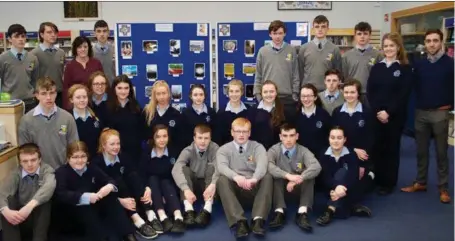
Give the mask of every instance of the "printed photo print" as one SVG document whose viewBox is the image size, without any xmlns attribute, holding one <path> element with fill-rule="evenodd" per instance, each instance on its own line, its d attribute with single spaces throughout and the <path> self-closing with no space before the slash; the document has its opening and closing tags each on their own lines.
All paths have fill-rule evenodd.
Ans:
<svg viewBox="0 0 455 241">
<path fill-rule="evenodd" d="M 231 30 L 230 24 L 219 24 L 219 34 L 217 34 L 221 37 L 228 36 L 232 35 L 230 34 Z"/>
<path fill-rule="evenodd" d="M 175 77 L 177 77 L 183 74 L 183 64 L 181 63 L 170 63 L 172 64 L 168 64 L 168 71 L 169 75 L 171 75 Z"/>
<path fill-rule="evenodd" d="M 132 77 L 137 76 L 138 68 L 137 70 L 137 65 L 123 65 L 122 68 L 122 74 L 124 74 L 128 76 L 130 78 L 134 78 Z"/>
<path fill-rule="evenodd" d="M 195 53 L 199 53 L 204 51 L 204 41 L 200 40 L 190 40 L 189 47 L 190 51 Z"/>
<path fill-rule="evenodd" d="M 187 104 L 185 103 L 172 103 L 172 107 L 181 112 L 183 111 L 183 109 L 187 107 Z"/>
<path fill-rule="evenodd" d="M 197 36 L 208 36 L 208 30 L 207 23 L 198 23 L 197 26 Z"/>
<path fill-rule="evenodd" d="M 169 45 L 170 53 L 173 57 L 177 57 L 180 56 L 181 52 L 181 47 L 180 40 L 176 39 L 172 39 L 169 41 Z"/>
<path fill-rule="evenodd" d="M 121 55 L 123 59 L 132 59 L 132 50 L 133 52 L 132 45 L 132 41 L 121 41 Z"/>
<path fill-rule="evenodd" d="M 242 70 L 243 74 L 245 74 L 247 76 L 253 76 L 255 74 L 256 70 L 256 63 L 243 63 L 242 66 Z"/>
<path fill-rule="evenodd" d="M 195 63 L 194 66 L 194 75 L 196 79 L 201 80 L 205 77 L 205 64 L 203 63 Z"/>
<path fill-rule="evenodd" d="M 244 53 L 246 57 L 254 57 L 255 53 L 255 40 L 245 40 L 244 45 Z"/>
<path fill-rule="evenodd" d="M 182 98 L 182 85 L 172 85 L 171 88 L 171 96 L 174 102 L 175 101 L 180 101 Z"/>
<path fill-rule="evenodd" d="M 254 92 L 254 84 L 245 84 L 245 98 L 249 99 L 253 99 L 254 97 L 253 90 Z"/>
<path fill-rule="evenodd" d="M 223 50 L 229 53 L 231 53 L 237 50 L 237 40 L 223 40 Z"/>
<path fill-rule="evenodd" d="M 234 78 L 234 66 L 236 66 L 232 63 L 225 63 L 224 66 L 224 74 L 225 78 L 230 79 Z"/>
<path fill-rule="evenodd" d="M 151 98 L 152 88 L 154 86 L 145 86 L 145 92 L 144 90 L 145 96 L 145 97 L 150 98 Z"/>
<path fill-rule="evenodd" d="M 158 51 L 158 41 L 156 40 L 143 40 L 143 51 L 147 53 L 148 54 L 153 54 L 153 53 Z"/>
<path fill-rule="evenodd" d="M 150 81 L 156 81 L 157 77 L 158 79 L 157 64 L 147 64 L 146 67 L 146 71 L 147 79 Z"/>
<path fill-rule="evenodd" d="M 118 27 L 119 37 L 131 37 L 131 24 L 119 24 Z"/>
</svg>

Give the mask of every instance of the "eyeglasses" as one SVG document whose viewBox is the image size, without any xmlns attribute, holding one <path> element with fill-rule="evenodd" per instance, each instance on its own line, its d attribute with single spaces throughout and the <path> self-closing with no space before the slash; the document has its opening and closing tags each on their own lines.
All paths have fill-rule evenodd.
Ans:
<svg viewBox="0 0 455 241">
<path fill-rule="evenodd" d="M 79 159 L 87 159 L 87 155 L 83 155 L 79 156 L 72 156 L 69 158 L 77 160 L 77 159 L 81 160 Z"/>
<path fill-rule="evenodd" d="M 233 132 L 237 134 L 247 134 L 251 131 L 246 131 L 234 130 Z"/>
<path fill-rule="evenodd" d="M 99 87 L 106 86 L 106 83 L 93 83 L 93 86 Z"/>
</svg>

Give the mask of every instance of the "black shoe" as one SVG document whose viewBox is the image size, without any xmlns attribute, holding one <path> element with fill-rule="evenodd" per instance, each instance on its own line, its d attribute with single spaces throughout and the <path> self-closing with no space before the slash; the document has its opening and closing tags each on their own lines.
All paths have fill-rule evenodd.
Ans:
<svg viewBox="0 0 455 241">
<path fill-rule="evenodd" d="M 191 226 L 195 224 L 196 223 L 195 218 L 196 218 L 196 214 L 195 211 L 191 210 L 184 212 L 184 223 L 189 226 Z"/>
<path fill-rule="evenodd" d="M 165 233 L 170 231 L 171 230 L 173 226 L 173 222 L 168 218 L 165 219 L 161 222 L 163 227 L 163 230 Z"/>
<path fill-rule="evenodd" d="M 312 232 L 312 227 L 308 217 L 308 214 L 306 213 L 297 213 L 295 220 L 296 224 L 300 227 L 299 228 L 306 232 Z"/>
<path fill-rule="evenodd" d="M 322 216 L 319 217 L 316 221 L 318 225 L 324 226 L 328 224 L 332 221 L 334 213 L 334 211 L 328 208 L 327 209 Z"/>
<path fill-rule="evenodd" d="M 361 205 L 357 205 L 353 207 L 351 211 L 351 215 L 361 217 L 370 217 L 372 216 L 372 212 L 371 211 L 368 207 Z"/>
<path fill-rule="evenodd" d="M 160 234 L 164 233 L 163 227 L 161 223 L 158 219 L 155 219 L 150 222 L 149 223 L 152 228 L 156 231 L 156 233 Z"/>
<path fill-rule="evenodd" d="M 285 214 L 280 212 L 275 212 L 274 218 L 273 218 L 271 222 L 270 221 L 268 227 L 272 229 L 282 227 L 285 223 Z"/>
<path fill-rule="evenodd" d="M 385 187 L 379 187 L 377 193 L 379 194 L 377 195 L 385 196 L 391 194 L 393 192 L 393 188 Z"/>
<path fill-rule="evenodd" d="M 136 228 L 136 232 L 141 236 L 146 239 L 152 239 L 157 237 L 158 235 L 158 234 L 152 227 L 147 224 L 143 224 L 140 228 Z"/>
<path fill-rule="evenodd" d="M 138 241 L 135 235 L 133 234 L 129 234 L 123 237 L 123 241 Z"/>
<path fill-rule="evenodd" d="M 173 226 L 171 230 L 172 233 L 184 233 L 186 229 L 186 226 L 183 220 L 179 219 L 175 219 L 177 220 L 174 220 L 174 222 Z"/>
<path fill-rule="evenodd" d="M 264 236 L 265 234 L 264 223 L 265 223 L 264 219 L 260 218 L 257 219 L 252 221 L 252 232 L 257 235 Z"/>
<path fill-rule="evenodd" d="M 204 209 L 198 214 L 198 215 L 195 220 L 196 224 L 202 227 L 205 227 L 210 223 L 211 219 L 211 213 Z"/>
<path fill-rule="evenodd" d="M 241 220 L 237 222 L 236 232 L 235 236 L 236 238 L 240 238 L 248 236 L 249 232 L 249 229 L 248 224 L 246 220 Z"/>
</svg>

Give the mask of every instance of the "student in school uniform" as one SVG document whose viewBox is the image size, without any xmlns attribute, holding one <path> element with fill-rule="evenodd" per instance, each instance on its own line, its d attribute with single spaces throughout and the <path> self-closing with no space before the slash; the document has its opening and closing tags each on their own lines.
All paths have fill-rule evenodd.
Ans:
<svg viewBox="0 0 455 241">
<path fill-rule="evenodd" d="M 151 189 L 145 186 L 132 161 L 126 153 L 120 153 L 120 134 L 115 130 L 106 128 L 101 134 L 99 141 L 98 154 L 91 159 L 91 162 L 96 165 L 105 173 L 117 183 L 118 193 L 118 200 L 125 210 L 127 214 L 132 220 L 138 234 L 144 238 L 149 239 L 157 237 L 159 233 L 164 233 L 160 223 L 157 219 L 156 215 L 152 208 L 152 201 L 150 198 Z M 147 224 L 139 214 L 140 212 L 143 217 L 147 217 Z"/>
<path fill-rule="evenodd" d="M 181 113 L 173 107 L 171 105 L 171 94 L 169 86 L 166 81 L 162 80 L 156 80 L 152 87 L 150 99 L 149 103 L 144 107 L 144 111 L 146 124 L 146 134 L 147 138 L 153 138 L 153 129 L 156 125 L 161 124 L 166 125 L 168 128 L 170 139 L 168 145 L 174 147 L 178 151 L 184 148 L 179 141 L 182 136 L 180 131 L 182 130 L 183 119 L 181 117 Z"/>
<path fill-rule="evenodd" d="M 55 169 L 64 164 L 66 160 L 65 156 L 65 152 L 68 145 L 73 142 L 79 140 L 76 123 L 73 116 L 65 110 L 58 107 L 55 103 L 56 95 L 57 97 L 56 84 L 52 79 L 47 77 L 38 79 L 35 89 L 35 94 L 36 98 L 39 102 L 37 106 L 26 114 L 20 120 L 18 130 L 18 140 L 19 144 L 34 143 L 39 146 L 43 157 L 41 160 Z"/>
<path fill-rule="evenodd" d="M 248 109 L 247 118 L 251 123 L 252 127 L 251 132 L 251 140 L 257 141 L 267 149 L 278 142 L 279 142 L 279 126 L 284 123 L 285 119 L 284 110 L 278 95 L 278 89 L 275 83 L 267 79 L 263 84 L 261 90 L 262 100 L 256 105 Z"/>
<path fill-rule="evenodd" d="M 103 68 L 103 72 L 106 74 L 109 86 L 111 85 L 115 77 L 115 63 L 114 59 L 115 49 L 113 44 L 108 41 L 110 32 L 107 22 L 104 20 L 98 20 L 94 25 L 94 31 L 97 42 L 93 45 L 94 58 L 98 59 L 101 63 Z"/>
<path fill-rule="evenodd" d="M 41 161 L 41 155 L 38 145 L 31 143 L 20 145 L 17 156 L 19 161 L 19 166 L 9 172 L 9 174 L 2 182 L 0 188 L 0 208 L 2 228 L 2 236 L 4 241 L 18 241 L 25 240 L 27 227 L 31 227 L 33 231 L 33 241 L 46 241 L 48 228 L 50 223 L 51 209 L 51 205 L 50 200 L 54 192 L 56 186 L 56 182 L 54 174 L 54 169 Z"/>
<path fill-rule="evenodd" d="M 217 144 L 211 141 L 211 130 L 209 126 L 204 124 L 200 124 L 195 127 L 194 132 L 194 142 L 183 150 L 180 154 L 172 170 L 172 175 L 176 184 L 180 189 L 185 210 L 184 217 L 185 225 L 190 226 L 197 225 L 203 227 L 207 226 L 210 222 L 211 218 L 212 206 L 216 190 L 216 185 L 219 175 L 216 169 L 216 153 L 219 147 Z M 204 202 L 204 206 L 197 216 L 194 207 L 195 202 L 200 196 Z"/>
<path fill-rule="evenodd" d="M 223 109 L 223 107 L 219 109 L 216 115 L 216 120 L 215 127 L 213 130 L 213 140 L 219 145 L 223 145 L 233 140 L 230 131 L 232 121 L 239 117 L 246 117 L 247 115 L 248 107 L 240 100 L 244 92 L 244 85 L 242 81 L 234 79 L 236 80 L 231 80 L 228 84 L 228 93 L 229 101 Z"/>
<path fill-rule="evenodd" d="M 169 134 L 167 126 L 160 124 L 154 127 L 154 136 L 148 141 L 149 147 L 143 151 L 140 163 L 140 169 L 147 183 L 146 184 L 152 191 L 148 198 L 149 198 L 151 194 L 151 199 L 162 225 L 164 233 L 169 232 L 181 234 L 185 232 L 186 228 L 180 208 L 180 201 L 177 192 L 177 187 L 172 176 L 172 170 L 177 158 L 176 149 L 168 148 Z M 167 216 L 166 211 L 173 214 L 174 220 Z"/>
<path fill-rule="evenodd" d="M 94 164 L 88 164 L 89 155 L 87 146 L 82 141 L 76 141 L 69 145 L 67 151 L 67 163 L 56 170 L 55 174 L 57 185 L 55 193 L 56 210 L 60 211 L 55 215 L 60 225 L 69 220 L 79 228 L 84 231 L 84 240 L 95 241 L 102 240 L 112 235 L 125 241 L 137 241 L 134 232 L 134 228 L 125 213 L 117 198 L 117 184 Z"/>
<path fill-rule="evenodd" d="M 14 24 L 8 27 L 7 38 L 11 45 L 11 49 L 2 53 L 0 56 L 0 66 L 1 92 L 10 94 L 11 99 L 19 99 L 23 101 L 25 105 L 25 114 L 37 105 L 36 100 L 34 97 L 34 87 L 39 75 L 39 65 L 38 58 L 33 53 L 28 52 L 24 49 L 26 42 L 26 30 L 21 24 Z"/>
<path fill-rule="evenodd" d="M 341 55 L 339 47 L 328 40 L 326 36 L 329 28 L 329 20 L 323 15 L 319 15 L 314 18 L 312 26 L 315 32 L 315 36 L 313 40 L 301 46 L 298 56 L 299 68 L 299 75 L 301 80 L 301 84 L 311 83 L 315 85 L 319 92 L 325 90 L 324 79 L 324 73 L 330 69 L 336 69 L 341 70 Z"/>
<path fill-rule="evenodd" d="M 107 102 L 108 111 L 106 119 L 106 126 L 116 130 L 120 133 L 120 137 L 122 145 L 120 149 L 130 155 L 134 163 L 137 165 L 139 161 L 142 150 L 142 143 L 144 139 L 144 120 L 141 109 L 137 101 L 135 96 L 132 81 L 125 75 L 120 75 L 115 78 L 112 85 Z"/>
<path fill-rule="evenodd" d="M 92 109 L 100 120 L 104 123 L 107 116 L 107 102 L 108 94 L 110 90 L 108 81 L 105 74 L 101 71 L 97 71 L 92 73 L 89 78 L 87 87 L 89 88 L 89 103 Z"/>
<path fill-rule="evenodd" d="M 195 126 L 199 124 L 208 124 L 213 129 L 216 115 L 216 111 L 209 106 L 204 103 L 206 96 L 205 87 L 200 84 L 193 84 L 190 89 L 190 97 L 191 107 L 185 108 L 182 112 L 182 125 L 181 134 L 179 138 L 182 142 L 181 143 L 181 148 L 188 146 L 192 143 L 193 139 L 192 137 Z"/>
<path fill-rule="evenodd" d="M 333 111 L 337 107 L 342 105 L 345 101 L 342 93 L 339 88 L 342 78 L 340 71 L 336 69 L 332 69 L 325 72 L 325 77 L 324 81 L 326 88 L 324 91 L 319 92 L 318 97 L 322 101 L 323 107 L 331 116 Z"/>
<path fill-rule="evenodd" d="M 90 76 L 93 72 L 100 71 L 104 71 L 100 61 L 93 57 L 93 51 L 92 46 L 90 41 L 87 37 L 79 36 L 75 38 L 72 44 L 72 55 L 74 59 L 67 63 L 64 69 L 63 96 L 63 103 L 64 108 L 69 109 L 69 104 L 67 94 L 68 89 L 74 84 L 82 84 L 87 85 L 88 80 Z"/>
<path fill-rule="evenodd" d="M 311 151 L 305 147 L 297 143 L 299 136 L 295 127 L 291 124 L 285 123 L 280 128 L 280 138 L 281 142 L 276 144 L 269 149 L 267 153 L 268 157 L 268 170 L 274 179 L 273 198 L 274 210 L 274 216 L 269 224 L 269 228 L 277 228 L 283 226 L 285 222 L 285 211 L 286 207 L 285 196 L 285 192 L 299 196 L 299 208 L 295 218 L 296 223 L 304 232 L 312 232 L 312 228 L 308 214 L 309 210 L 312 206 L 315 180 L 321 170 L 321 166 Z"/>
<path fill-rule="evenodd" d="M 374 162 L 376 178 L 375 179 L 379 193 L 384 195 L 389 194 L 393 191 L 397 183 L 400 160 L 401 135 L 404 127 L 407 115 L 408 101 L 412 86 L 413 77 L 412 68 L 409 64 L 401 36 L 397 32 L 384 35 L 382 42 L 382 46 L 385 56 L 383 60 L 373 66 L 368 81 L 367 92 L 368 101 L 374 115 L 373 124 L 375 141 L 372 150 L 372 161 Z"/>
<path fill-rule="evenodd" d="M 298 95 L 300 84 L 297 53 L 296 48 L 283 41 L 287 31 L 286 26 L 281 20 L 276 20 L 270 23 L 268 30 L 272 42 L 270 46 L 267 45 L 260 48 L 257 55 L 256 62 L 256 70 L 254 88 L 254 94 L 257 100 L 261 101 L 263 97 L 261 95 L 261 87 L 266 80 L 272 80 L 278 87 L 278 95 L 283 103 L 285 115 L 287 119 L 292 119 L 295 113 L 295 109 L 298 101 Z"/>
<path fill-rule="evenodd" d="M 361 169 L 368 174 L 373 171 L 372 160 L 371 162 L 372 149 L 374 142 L 374 138 L 373 115 L 372 111 L 359 100 L 361 88 L 361 85 L 359 81 L 354 79 L 350 79 L 343 84 L 343 92 L 345 103 L 334 110 L 332 116 L 332 126 L 340 126 L 344 131 L 344 135 L 346 138 L 346 146 L 354 151 L 362 162 L 360 163 Z"/>
<path fill-rule="evenodd" d="M 268 163 L 266 149 L 259 143 L 249 139 L 251 131 L 251 122 L 241 117 L 234 120 L 231 127 L 231 133 L 234 140 L 220 147 L 217 152 L 216 156 L 217 166 L 220 176 L 217 182 L 217 190 L 230 228 L 236 225 L 236 230 L 235 237 L 239 238 L 248 236 L 250 230 L 241 202 L 248 200 L 253 202 L 251 225 L 251 231 L 258 236 L 264 236 L 266 231 L 264 227 L 270 211 L 272 203 L 273 179 L 271 175 L 267 173 Z"/>
<path fill-rule="evenodd" d="M 103 128 L 103 124 L 88 105 L 88 94 L 89 90 L 85 85 L 75 84 L 68 91 L 68 95 L 70 102 L 73 107 L 71 113 L 75 120 L 80 140 L 84 142 L 88 147 L 90 156 L 95 156 L 97 152 L 98 146 L 98 139 Z"/>
<path fill-rule="evenodd" d="M 350 216 L 371 217 L 371 211 L 368 207 L 357 204 L 362 200 L 365 193 L 366 188 L 372 180 L 370 176 L 359 172 L 360 161 L 355 153 L 352 149 L 345 146 L 346 137 L 342 128 L 335 125 L 330 132 L 329 138 L 330 146 L 325 152 L 321 153 L 320 161 L 322 168 L 322 174 L 329 198 L 325 212 L 316 221 L 318 225 L 325 226 L 329 224 L 335 217 L 342 218 L 346 218 Z"/>
<path fill-rule="evenodd" d="M 56 102 L 57 106 L 62 107 L 62 99 L 63 77 L 63 73 L 65 61 L 65 51 L 56 46 L 59 31 L 57 26 L 51 22 L 42 22 L 39 27 L 39 38 L 40 44 L 35 48 L 31 51 L 37 58 L 39 62 L 39 78 L 43 77 L 48 76 L 56 83 L 57 91 L 57 95 Z"/>
<path fill-rule="evenodd" d="M 318 96 L 316 87 L 312 84 L 304 84 L 301 89 L 300 96 L 300 102 L 298 110 L 299 113 L 295 121 L 295 125 L 297 129 L 297 133 L 299 134 L 298 143 L 303 146 L 309 149 L 313 154 L 317 155 L 328 146 L 327 136 L 331 127 L 331 118 L 329 114 L 322 106 L 321 100 Z"/>
<path fill-rule="evenodd" d="M 355 47 L 345 52 L 342 58 L 342 69 L 343 75 L 345 80 L 350 79 L 358 79 L 363 87 L 360 94 L 360 99 L 364 105 L 368 105 L 367 90 L 368 81 L 369 77 L 372 73 L 371 72 L 372 67 L 383 59 L 383 57 L 379 50 L 370 45 L 370 39 L 372 30 L 371 25 L 367 22 L 360 22 L 354 26 L 354 34 Z"/>
</svg>

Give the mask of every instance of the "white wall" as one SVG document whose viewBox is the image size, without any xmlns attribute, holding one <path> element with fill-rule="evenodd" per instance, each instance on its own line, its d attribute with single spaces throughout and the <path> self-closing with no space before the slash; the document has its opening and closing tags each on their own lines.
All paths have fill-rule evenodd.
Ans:
<svg viewBox="0 0 455 241">
<path fill-rule="evenodd" d="M 292 21 L 310 21 L 319 14 L 324 14 L 329 18 L 331 28 L 350 28 L 360 21 L 368 21 L 374 29 L 381 29 L 383 22 L 381 3 L 375 2 L 332 2 L 332 10 L 328 11 L 311 10 L 303 11 L 277 11 L 277 1 L 272 2 L 105 2 L 101 2 L 102 17 L 113 27 L 116 22 L 133 22 L 137 21 L 144 22 L 199 22 L 207 21 L 213 24 L 223 21 L 271 21 L 276 19 Z M 62 30 L 92 29 L 94 22 L 63 22 L 63 2 L 0 2 L 0 31 L 6 31 L 9 25 L 17 22 L 25 26 L 28 31 L 36 31 L 41 21 L 52 21 Z M 27 9 L 26 16 L 17 14 L 13 9 Z"/>
<path fill-rule="evenodd" d="M 384 16 L 384 14 L 389 14 L 389 21 L 387 22 L 383 22 L 381 31 L 381 35 L 382 35 L 391 31 L 391 13 L 397 11 L 403 10 L 429 4 L 436 3 L 434 2 L 383 2 L 382 5 L 382 15 L 381 19 L 383 20 Z"/>
</svg>

